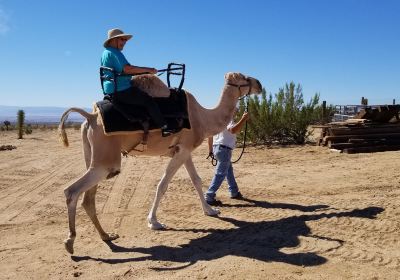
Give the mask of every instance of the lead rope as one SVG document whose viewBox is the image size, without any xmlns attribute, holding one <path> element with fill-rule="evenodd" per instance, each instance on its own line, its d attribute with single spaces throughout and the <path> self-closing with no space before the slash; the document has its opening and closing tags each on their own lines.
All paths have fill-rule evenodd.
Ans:
<svg viewBox="0 0 400 280">
<path fill-rule="evenodd" d="M 243 140 L 243 144 L 241 152 L 237 160 L 231 162 L 233 163 L 237 163 L 241 158 L 244 153 L 245 148 L 246 144 L 247 127 L 249 126 L 247 126 L 248 124 L 246 119 L 244 134 Z M 249 100 L 248 95 L 244 96 L 248 99 L 246 101 L 245 105 L 246 104 L 245 108 L 245 112 L 248 112 Z"/>
<path fill-rule="evenodd" d="M 242 149 L 240 155 L 237 160 L 236 160 L 231 163 L 237 163 L 241 158 L 244 153 L 245 148 L 246 144 L 247 126 L 247 121 L 246 119 L 245 128 Z M 206 159 L 211 159 L 211 164 L 214 166 L 216 166 L 218 161 L 215 157 L 213 153 L 211 152 L 207 157 Z M 243 98 L 247 98 L 245 108 L 245 112 L 248 112 L 249 102 L 249 97 L 248 99 L 249 94 L 246 94 Z"/>
</svg>

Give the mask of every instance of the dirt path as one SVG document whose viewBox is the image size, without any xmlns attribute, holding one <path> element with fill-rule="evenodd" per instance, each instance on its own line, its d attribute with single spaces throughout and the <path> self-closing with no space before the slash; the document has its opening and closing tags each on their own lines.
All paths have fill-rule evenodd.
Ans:
<svg viewBox="0 0 400 280">
<path fill-rule="evenodd" d="M 105 229 L 119 234 L 120 238 L 112 243 L 103 243 L 82 208 L 77 208 L 77 237 L 73 257 L 66 253 L 62 241 L 67 235 L 67 218 L 63 188 L 82 174 L 85 169 L 78 130 L 68 130 L 70 148 L 62 148 L 55 130 L 36 131 L 22 140 L 16 140 L 16 133 L 0 132 L 0 145 L 15 145 L 17 149 L 0 152 L 0 279 L 266 279 L 398 279 L 400 275 L 400 207 L 400 176 L 398 171 L 400 152 L 350 155 L 333 153 L 325 148 L 312 146 L 280 148 L 249 148 L 241 161 L 234 166 L 238 182 L 245 199 L 241 201 L 230 200 L 224 184 L 217 195 L 223 201 L 220 218 L 203 216 L 197 195 L 184 168 L 180 169 L 172 181 L 158 211 L 159 220 L 167 225 L 168 229 L 163 231 L 152 231 L 147 228 L 146 219 L 159 180 L 169 159 L 156 157 L 131 157 L 123 159 L 121 175 L 100 183 L 96 202 L 99 219 Z M 194 162 L 206 188 L 213 174 L 213 168 L 205 159 L 207 152 L 205 144 L 195 151 Z"/>
</svg>

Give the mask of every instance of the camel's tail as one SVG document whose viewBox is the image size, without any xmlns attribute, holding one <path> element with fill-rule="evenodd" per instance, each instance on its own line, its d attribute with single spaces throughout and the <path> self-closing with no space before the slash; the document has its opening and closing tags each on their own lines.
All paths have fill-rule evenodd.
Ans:
<svg viewBox="0 0 400 280">
<path fill-rule="evenodd" d="M 62 116 L 60 122 L 58 129 L 60 140 L 66 148 L 67 147 L 69 146 L 68 138 L 65 129 L 65 121 L 67 120 L 69 113 L 74 112 L 76 112 L 80 114 L 84 117 L 89 121 L 95 117 L 96 117 L 96 114 L 92 114 L 85 111 L 83 109 L 77 108 L 72 107 L 65 111 Z"/>
</svg>

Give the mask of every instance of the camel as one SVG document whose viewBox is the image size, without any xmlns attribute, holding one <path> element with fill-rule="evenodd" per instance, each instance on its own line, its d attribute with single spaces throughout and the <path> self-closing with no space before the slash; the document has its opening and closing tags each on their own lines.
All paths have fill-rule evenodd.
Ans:
<svg viewBox="0 0 400 280">
<path fill-rule="evenodd" d="M 69 230 L 68 238 L 64 242 L 65 248 L 72 255 L 74 251 L 74 241 L 76 237 L 75 223 L 77 202 L 80 195 L 84 193 L 82 205 L 98 232 L 103 241 L 109 241 L 118 238 L 117 234 L 104 232 L 97 217 L 95 205 L 95 197 L 98 183 L 102 180 L 113 177 L 120 172 L 121 164 L 121 151 L 128 151 L 132 155 L 170 156 L 171 158 L 161 179 L 158 184 L 155 197 L 147 219 L 149 228 L 155 230 L 165 228 L 163 224 L 158 221 L 156 214 L 160 201 L 167 189 L 169 182 L 180 167 L 184 165 L 198 194 L 204 214 L 211 216 L 217 215 L 221 212 L 206 203 L 203 194 L 201 180 L 192 161 L 191 152 L 200 145 L 206 138 L 224 130 L 233 116 L 238 99 L 243 96 L 252 93 L 259 94 L 262 90 L 261 84 L 257 79 L 238 73 L 225 73 L 225 84 L 218 105 L 212 109 L 207 109 L 201 106 L 189 92 L 185 91 L 187 97 L 189 121 L 192 129 L 184 129 L 177 133 L 163 138 L 159 129 L 150 131 L 147 140 L 147 149 L 140 152 L 131 148 L 141 143 L 143 133 L 105 135 L 102 125 L 100 113 L 96 111 L 89 113 L 79 108 L 70 108 L 63 113 L 59 126 L 60 139 L 67 148 L 68 142 L 64 124 L 70 112 L 77 112 L 86 118 L 81 127 L 81 135 L 83 143 L 84 157 L 87 169 L 82 176 L 64 190 L 68 212 Z"/>
</svg>

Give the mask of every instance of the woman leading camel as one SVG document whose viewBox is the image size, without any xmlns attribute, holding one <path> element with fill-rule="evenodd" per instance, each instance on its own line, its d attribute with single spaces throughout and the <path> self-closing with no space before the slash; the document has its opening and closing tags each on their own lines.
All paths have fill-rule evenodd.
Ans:
<svg viewBox="0 0 400 280">
<path fill-rule="evenodd" d="M 101 59 L 101 66 L 103 66 L 114 69 L 114 72 L 106 71 L 105 75 L 108 79 L 103 79 L 103 84 L 104 94 L 108 95 L 112 98 L 112 102 L 126 104 L 142 106 L 146 109 L 152 119 L 162 130 L 162 136 L 169 136 L 173 131 L 169 130 L 165 121 L 157 105 L 148 94 L 137 87 L 132 82 L 130 75 L 141 74 L 145 73 L 156 74 L 157 72 L 156 68 L 134 66 L 129 63 L 122 52 L 126 42 L 132 38 L 132 35 L 126 34 L 120 29 L 112 29 L 108 31 L 108 37 L 104 43 L 105 50 L 103 51 Z M 125 76 L 112 77 L 115 73 L 120 74 L 128 74 Z M 115 83 L 109 80 L 110 78 L 114 79 Z M 129 119 L 129 114 L 124 112 L 127 116 Z M 132 117 L 129 121 L 135 121 Z"/>
</svg>

